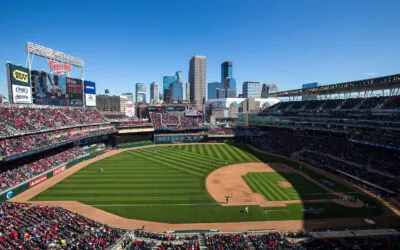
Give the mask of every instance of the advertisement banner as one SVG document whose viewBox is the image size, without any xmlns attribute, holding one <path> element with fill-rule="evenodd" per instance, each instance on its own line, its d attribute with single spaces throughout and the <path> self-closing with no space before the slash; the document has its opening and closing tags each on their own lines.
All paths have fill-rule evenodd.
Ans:
<svg viewBox="0 0 400 250">
<path fill-rule="evenodd" d="M 96 90 L 95 83 L 90 81 L 86 81 L 85 79 L 84 84 L 84 93 L 90 94 L 94 94 L 94 95 L 96 94 Z"/>
<path fill-rule="evenodd" d="M 34 180 L 30 181 L 29 184 L 31 188 L 36 185 L 46 180 L 47 179 L 47 175 L 42 175 L 44 176 L 39 177 Z"/>
<path fill-rule="evenodd" d="M 64 167 L 61 167 L 57 169 L 53 170 L 53 176 L 54 176 L 66 170 L 66 166 L 62 166 Z"/>
<path fill-rule="evenodd" d="M 80 79 L 71 78 L 67 77 L 66 80 L 67 94 L 69 98 L 69 106 L 83 106 L 83 89 L 82 80 Z"/>
<path fill-rule="evenodd" d="M 197 110 L 185 110 L 185 116 L 202 116 L 202 112 Z"/>
<path fill-rule="evenodd" d="M 10 79 L 9 80 L 11 84 L 15 85 L 28 86 L 26 87 L 30 86 L 30 80 L 29 82 L 30 76 L 29 71 L 28 69 L 24 67 L 11 64 L 8 64 L 9 72 Z"/>
<path fill-rule="evenodd" d="M 31 88 L 30 86 L 26 86 L 18 85 L 13 84 L 12 87 L 13 99 L 13 103 L 22 104 L 28 104 L 32 103 L 32 93 Z"/>
<path fill-rule="evenodd" d="M 85 103 L 86 101 L 85 105 L 89 107 L 93 107 L 96 106 L 96 95 L 92 94 L 85 94 Z"/>
<path fill-rule="evenodd" d="M 37 104 L 47 105 L 49 102 L 49 97 L 47 94 L 47 75 L 45 72 L 37 71 L 31 71 L 31 76 L 32 86 L 34 90 L 34 103 Z"/>
</svg>

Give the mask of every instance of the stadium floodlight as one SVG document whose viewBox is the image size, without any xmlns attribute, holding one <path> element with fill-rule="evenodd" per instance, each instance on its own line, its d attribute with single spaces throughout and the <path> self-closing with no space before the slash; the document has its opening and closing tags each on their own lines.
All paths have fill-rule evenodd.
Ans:
<svg viewBox="0 0 400 250">
<path fill-rule="evenodd" d="M 31 42 L 27 42 L 26 45 L 26 51 L 28 54 L 35 55 L 49 59 L 59 62 L 65 63 L 79 68 L 83 68 L 84 64 L 83 60 L 80 59 L 66 54 L 62 52 L 57 51 Z"/>
</svg>

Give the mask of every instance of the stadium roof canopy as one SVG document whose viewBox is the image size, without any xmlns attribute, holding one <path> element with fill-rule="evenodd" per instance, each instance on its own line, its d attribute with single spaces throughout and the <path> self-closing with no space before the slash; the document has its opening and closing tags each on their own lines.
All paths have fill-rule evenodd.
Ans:
<svg viewBox="0 0 400 250">
<path fill-rule="evenodd" d="M 306 96 L 327 95 L 334 94 L 338 94 L 360 92 L 378 90 L 385 90 L 400 89 L 400 74 L 394 74 L 396 75 L 382 76 L 384 77 L 372 78 L 363 80 L 353 81 L 342 83 L 321 86 L 309 88 L 284 91 L 272 93 L 268 96 L 273 97 L 285 97 Z"/>
</svg>

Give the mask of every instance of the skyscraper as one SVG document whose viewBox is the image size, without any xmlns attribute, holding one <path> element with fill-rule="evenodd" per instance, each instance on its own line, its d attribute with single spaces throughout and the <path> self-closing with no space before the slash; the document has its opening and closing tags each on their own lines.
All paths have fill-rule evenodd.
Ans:
<svg viewBox="0 0 400 250">
<path fill-rule="evenodd" d="M 186 100 L 189 101 L 190 101 L 190 83 L 188 82 L 186 82 Z"/>
<path fill-rule="evenodd" d="M 226 98 L 233 98 L 237 97 L 237 91 L 238 90 L 229 88 L 227 89 L 226 90 Z"/>
<path fill-rule="evenodd" d="M 174 74 L 176 75 L 169 76 L 167 75 L 163 77 L 163 85 L 164 101 L 169 102 L 173 100 L 182 100 L 183 98 L 183 89 L 179 89 L 179 88 L 183 88 L 182 71 L 178 71 Z M 173 92 L 173 88 L 172 90 L 174 84 L 175 84 L 174 93 Z"/>
<path fill-rule="evenodd" d="M 177 79 L 176 75 L 167 75 L 163 76 L 163 93 L 164 101 L 169 101 L 167 100 L 171 99 L 170 87 L 173 82 L 177 81 Z"/>
<path fill-rule="evenodd" d="M 197 105 L 201 105 L 205 102 L 206 92 L 206 57 L 204 56 L 193 56 L 190 61 L 189 73 L 190 91 L 190 98 L 191 102 Z"/>
<path fill-rule="evenodd" d="M 215 82 L 208 83 L 208 88 L 207 93 L 208 91 L 207 98 L 208 100 L 217 98 L 217 91 L 215 90 L 219 89 L 223 89 L 224 87 L 222 83 L 218 82 L 215 81 Z"/>
<path fill-rule="evenodd" d="M 217 88 L 216 91 L 216 98 L 220 99 L 221 98 L 226 98 L 226 89 L 222 88 Z"/>
<path fill-rule="evenodd" d="M 268 95 L 269 89 L 266 83 L 265 83 L 263 84 L 262 85 L 261 98 L 268 98 Z"/>
<path fill-rule="evenodd" d="M 152 82 L 150 86 L 150 101 L 151 103 L 158 102 L 159 100 L 159 96 L 158 83 L 156 82 Z"/>
<path fill-rule="evenodd" d="M 242 91 L 244 99 L 245 98 L 251 98 L 249 97 L 256 98 L 260 98 L 261 96 L 261 86 L 260 82 L 249 81 L 245 81 L 247 82 L 244 82 L 242 87 L 243 87 Z"/>
<path fill-rule="evenodd" d="M 174 101 L 179 101 L 183 100 L 183 89 L 182 84 L 181 82 L 175 81 L 170 86 L 171 99 Z"/>
<path fill-rule="evenodd" d="M 221 64 L 221 82 L 223 83 L 225 78 L 227 77 L 231 78 L 233 77 L 233 73 L 232 68 L 233 65 L 231 61 L 226 61 Z"/>
<path fill-rule="evenodd" d="M 137 104 L 142 103 L 146 103 L 146 87 L 144 83 L 136 83 L 136 102 Z"/>
</svg>

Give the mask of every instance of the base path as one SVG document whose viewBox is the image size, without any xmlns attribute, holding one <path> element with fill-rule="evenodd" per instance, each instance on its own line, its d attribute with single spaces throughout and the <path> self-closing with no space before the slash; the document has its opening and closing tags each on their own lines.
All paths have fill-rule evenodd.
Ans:
<svg viewBox="0 0 400 250">
<path fill-rule="evenodd" d="M 129 229 L 134 229 L 141 228 L 144 224 L 148 230 L 155 232 L 163 232 L 171 230 L 197 230 L 218 229 L 222 231 L 238 231 L 275 229 L 281 231 L 296 231 L 305 228 L 309 230 L 319 228 L 333 228 L 338 227 L 342 228 L 349 225 L 356 227 L 367 226 L 363 218 L 324 219 L 306 220 L 269 221 L 251 222 L 215 223 L 174 224 L 128 219 L 115 215 L 88 205 L 74 201 L 30 201 L 30 199 L 81 169 L 92 163 L 114 155 L 124 151 L 150 147 L 155 147 L 154 145 L 131 148 L 110 151 L 101 156 L 80 163 L 18 195 L 8 201 L 19 202 L 51 206 L 59 206 L 82 215 L 86 217 L 108 225 L 113 227 L 117 227 Z M 374 218 L 368 218 L 375 221 L 381 228 L 390 224 L 390 219 L 381 216 Z M 224 143 L 209 143 L 214 145 Z M 158 146 L 172 146 L 170 145 L 155 145 Z M 198 143 L 204 146 L 205 143 Z"/>
</svg>

